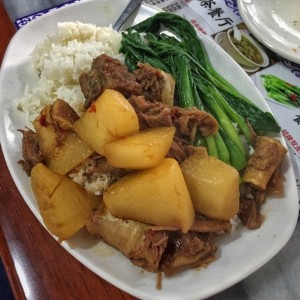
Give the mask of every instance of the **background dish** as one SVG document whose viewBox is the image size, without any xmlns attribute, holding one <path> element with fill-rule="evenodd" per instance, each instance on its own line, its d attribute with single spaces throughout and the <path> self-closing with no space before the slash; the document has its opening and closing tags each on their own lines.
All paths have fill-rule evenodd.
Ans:
<svg viewBox="0 0 300 300">
<path fill-rule="evenodd" d="M 242 18 L 248 28 L 258 40 L 273 51 L 285 58 L 297 63 L 300 63 L 300 19 L 299 14 L 300 6 L 300 2 L 295 0 L 278 1 L 268 0 L 264 1 L 256 0 L 237 0 L 238 6 Z"/>
<path fill-rule="evenodd" d="M 233 59 L 239 63 L 239 64 L 245 71 L 250 73 L 255 72 L 261 67 L 266 67 L 269 63 L 269 59 L 262 47 L 261 47 L 256 43 L 255 43 L 260 51 L 261 54 L 263 58 L 263 61 L 261 65 L 260 65 L 253 63 L 245 58 L 232 44 L 229 40 L 228 35 L 229 30 L 226 32 L 220 32 L 216 34 L 214 39 Z M 248 37 L 254 42 L 254 40 L 249 36 L 244 33 L 241 34 Z"/>
<path fill-rule="evenodd" d="M 226 33 L 227 42 L 225 45 L 225 50 L 238 62 L 243 65 L 250 67 L 264 67 L 268 65 L 269 64 L 269 60 L 264 50 L 255 40 L 251 38 L 251 36 L 243 32 L 241 32 L 241 36 L 245 39 L 252 45 L 252 49 L 254 48 L 256 52 L 260 55 L 261 59 L 261 61 L 256 61 L 245 56 L 236 46 L 233 42 L 231 35 L 233 31 L 233 29 L 229 29 Z"/>
<path fill-rule="evenodd" d="M 227 37 L 227 36 L 226 32 L 221 32 L 216 34 L 215 38 L 214 38 L 217 43 L 218 44 L 229 54 L 230 54 L 228 50 L 226 48 L 228 42 Z M 260 68 L 257 66 L 247 66 L 240 63 L 239 64 L 245 71 L 250 73 L 253 72 L 257 71 Z M 231 56 L 234 58 L 232 54 Z"/>
<path fill-rule="evenodd" d="M 201 271 L 191 270 L 177 275 L 169 279 L 163 279 L 162 290 L 156 290 L 156 275 L 148 273 L 134 266 L 118 252 L 100 241 L 88 235 L 84 230 L 62 245 L 68 252 L 90 269 L 103 278 L 134 296 L 145 299 L 198 299 L 205 298 L 221 291 L 241 280 L 256 270 L 270 259 L 283 247 L 290 237 L 297 222 L 298 210 L 297 194 L 294 175 L 290 161 L 287 158 L 284 164 L 286 197 L 282 199 L 270 199 L 265 206 L 263 211 L 268 218 L 260 230 L 252 231 L 239 228 L 232 234 L 220 239 L 220 259 L 206 269 Z M 30 66 L 30 54 L 36 44 L 45 38 L 45 36 L 54 33 L 58 21 L 77 21 L 94 23 L 99 26 L 113 23 L 119 13 L 126 5 L 128 1 L 120 1 L 120 6 L 116 8 L 111 6 L 108 0 L 86 1 L 72 5 L 44 16 L 27 25 L 18 32 L 12 40 L 7 50 L 2 66 L 0 78 L 0 134 L 2 147 L 7 164 L 13 178 L 19 190 L 27 204 L 38 219 L 43 224 L 30 188 L 30 181 L 17 162 L 21 157 L 21 134 L 17 132 L 17 128 L 24 128 L 26 121 L 20 113 L 16 111 L 12 99 L 19 97 L 23 94 L 25 85 L 29 83 L 33 84 L 35 77 Z M 245 72 L 213 41 L 205 36 L 201 36 L 208 51 L 213 64 L 221 74 L 234 84 L 239 77 L 239 90 L 250 97 L 258 105 L 264 109 L 269 110 L 266 103 Z M 137 21 L 154 14 L 156 10 L 143 5 L 138 16 Z M 32 37 L 28 44 L 28 36 Z"/>
</svg>

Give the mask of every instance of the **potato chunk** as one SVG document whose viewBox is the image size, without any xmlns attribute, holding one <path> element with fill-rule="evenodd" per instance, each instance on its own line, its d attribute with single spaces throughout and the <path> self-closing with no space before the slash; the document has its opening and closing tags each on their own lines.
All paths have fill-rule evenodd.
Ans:
<svg viewBox="0 0 300 300">
<path fill-rule="evenodd" d="M 196 152 L 181 163 L 181 167 L 195 210 L 199 213 L 215 219 L 228 220 L 237 214 L 239 207 L 239 173 L 232 167 L 226 164 L 217 158 L 206 155 Z"/>
<path fill-rule="evenodd" d="M 67 173 L 87 158 L 94 152 L 92 148 L 82 141 L 77 134 L 72 131 L 72 123 L 79 118 L 77 114 L 69 104 L 62 100 L 57 99 L 52 105 L 47 105 L 40 113 L 33 123 L 38 139 L 40 148 L 45 158 L 46 164 L 52 170 L 62 175 Z"/>
<path fill-rule="evenodd" d="M 116 139 L 115 137 L 111 135 L 106 127 L 101 123 L 97 119 L 97 115 L 93 113 L 86 112 L 79 120 L 73 123 L 73 127 L 75 131 L 85 143 L 86 143 L 96 152 L 102 155 L 104 154 L 104 146 L 108 143 Z"/>
<path fill-rule="evenodd" d="M 125 137 L 130 134 L 138 132 L 139 128 L 139 122 L 135 111 L 131 105 L 121 93 L 107 88 L 103 93 L 90 107 L 83 115 L 80 119 L 73 123 L 73 128 L 82 139 L 95 151 L 104 156 L 104 145 L 118 138 Z"/>
<path fill-rule="evenodd" d="M 52 170 L 62 175 L 66 174 L 73 169 L 83 161 L 94 153 L 93 149 L 86 144 L 86 143 L 81 140 L 77 134 L 73 132 L 69 132 L 66 136 L 61 146 L 56 148 L 54 153 L 48 162 L 48 167 Z"/>
<path fill-rule="evenodd" d="M 53 193 L 55 190 L 59 185 L 63 179 L 63 176 L 54 172 L 50 171 L 46 166 L 40 163 L 36 165 L 35 165 L 31 172 L 31 186 L 36 198 L 39 199 L 45 199 L 50 198 Z M 42 176 L 44 176 L 47 175 L 44 180 Z"/>
<path fill-rule="evenodd" d="M 42 126 L 38 120 L 35 120 L 33 123 L 35 129 L 39 140 L 39 144 L 42 151 L 45 157 L 47 166 L 52 170 L 58 173 L 63 175 L 67 173 L 91 155 L 94 151 L 93 149 L 80 139 L 78 135 L 74 132 L 68 131 L 63 132 L 63 137 L 60 143 L 57 142 L 58 138 L 58 134 L 54 127 L 50 125 L 46 126 Z"/>
<path fill-rule="evenodd" d="M 32 169 L 31 176 L 31 185 L 39 207 L 40 212 L 46 227 L 50 232 L 61 240 L 65 240 L 73 235 L 84 226 L 85 226 L 87 218 L 96 207 L 100 204 L 101 198 L 89 193 L 83 189 L 77 184 L 70 179 L 54 172 L 42 164 L 38 164 Z"/>
<path fill-rule="evenodd" d="M 105 147 L 105 155 L 108 161 L 112 166 L 127 169 L 144 169 L 156 166 L 162 161 L 168 152 L 171 146 L 175 132 L 175 127 L 158 127 L 145 130 L 135 134 L 126 137 L 122 139 L 119 139 L 107 144 Z"/>
<path fill-rule="evenodd" d="M 176 160 L 169 158 L 165 158 L 158 166 L 149 169 L 133 172 L 125 176 L 110 186 L 104 194 L 103 199 L 105 204 L 110 212 L 115 216 L 126 219 L 130 219 L 156 225 L 175 227 L 185 232 L 189 230 L 194 221 L 195 213 L 192 202 L 179 166 Z"/>
</svg>

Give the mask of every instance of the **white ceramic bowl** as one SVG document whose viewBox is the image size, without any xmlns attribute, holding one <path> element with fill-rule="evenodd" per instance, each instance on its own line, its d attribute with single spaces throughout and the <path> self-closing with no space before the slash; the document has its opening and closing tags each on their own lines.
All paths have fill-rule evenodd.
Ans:
<svg viewBox="0 0 300 300">
<path fill-rule="evenodd" d="M 241 31 L 241 34 L 243 38 L 244 38 L 254 47 L 261 57 L 260 61 L 256 61 L 249 58 L 244 55 L 234 44 L 232 40 L 232 36 L 233 30 L 231 27 L 226 33 L 226 35 L 223 42 L 223 46 L 226 51 L 227 52 L 240 64 L 250 67 L 266 67 L 269 63 L 269 59 L 263 48 L 253 39 L 247 34 Z"/>
</svg>

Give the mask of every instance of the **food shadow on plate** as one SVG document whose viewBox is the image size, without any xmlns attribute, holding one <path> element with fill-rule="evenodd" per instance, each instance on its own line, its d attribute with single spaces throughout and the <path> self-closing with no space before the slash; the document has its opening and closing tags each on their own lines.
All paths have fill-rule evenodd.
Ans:
<svg viewBox="0 0 300 300">
<path fill-rule="evenodd" d="M 244 230 L 246 230 L 246 228 L 244 227 L 239 219 L 236 219 L 234 222 L 232 229 L 230 232 L 223 234 L 221 234 L 215 238 L 216 245 L 218 246 L 218 253 L 219 255 L 221 250 L 222 252 L 222 248 L 228 244 L 229 244 L 240 238 Z"/>
<path fill-rule="evenodd" d="M 74 235 L 65 241 L 64 242 L 72 249 L 88 249 L 92 248 L 100 242 L 102 240 L 93 236 L 87 231 L 86 227 L 84 227 L 80 230 Z"/>
</svg>

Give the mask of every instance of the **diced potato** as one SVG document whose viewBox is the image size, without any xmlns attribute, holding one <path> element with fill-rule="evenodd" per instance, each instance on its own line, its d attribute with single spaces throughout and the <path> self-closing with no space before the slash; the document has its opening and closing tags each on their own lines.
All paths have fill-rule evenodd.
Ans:
<svg viewBox="0 0 300 300">
<path fill-rule="evenodd" d="M 104 156 L 104 146 L 108 143 L 115 140 L 116 138 L 110 134 L 106 126 L 99 122 L 95 113 L 86 112 L 81 118 L 73 123 L 73 127 L 75 131 L 82 140 L 87 144 L 96 152 Z"/>
<path fill-rule="evenodd" d="M 168 226 L 180 229 L 184 232 L 188 232 L 194 221 L 195 213 L 191 199 L 181 171 L 177 161 L 171 158 L 165 158 L 158 166 L 149 169 L 133 172 L 125 176 L 110 186 L 104 194 L 103 199 L 105 204 L 110 212 L 115 216 L 126 219 L 131 219 L 155 225 Z"/>
<path fill-rule="evenodd" d="M 59 105 L 55 105 L 61 100 L 57 100 L 53 105 L 49 105 L 44 108 L 37 118 L 32 122 L 39 141 L 39 146 L 45 157 L 47 166 L 54 171 L 60 174 L 65 174 L 79 164 L 94 152 L 92 148 L 82 141 L 76 133 L 68 130 L 57 130 L 49 121 L 51 109 L 55 108 Z M 64 118 L 65 124 L 69 119 Z"/>
<path fill-rule="evenodd" d="M 138 132 L 139 126 L 138 118 L 132 106 L 121 93 L 113 90 L 107 89 L 103 93 L 91 106 L 83 115 L 80 119 L 73 123 L 74 129 L 77 133 L 93 150 L 102 155 L 104 155 L 104 145 L 118 138 L 123 137 Z"/>
<path fill-rule="evenodd" d="M 63 177 L 59 174 L 55 173 L 51 171 L 44 165 L 40 163 L 36 165 L 35 165 L 31 172 L 31 186 L 34 193 L 37 199 L 50 198 L 53 193 L 55 189 L 56 189 L 63 179 Z M 45 178 L 43 177 L 41 176 L 45 176 Z M 52 174 L 49 176 L 47 175 Z"/>
<path fill-rule="evenodd" d="M 39 142 L 39 144 L 40 148 L 44 155 L 47 161 L 52 156 L 57 146 L 57 134 L 55 128 L 50 125 L 46 125 L 42 123 L 44 122 L 47 114 L 50 109 L 51 105 L 47 105 L 42 111 L 39 115 L 33 122 L 33 126 L 36 132 Z"/>
<path fill-rule="evenodd" d="M 214 219 L 228 220 L 237 214 L 239 207 L 239 173 L 232 167 L 226 164 L 217 158 L 205 155 L 196 152 L 181 163 L 181 169 L 185 179 L 196 212 L 200 213 Z"/>
<path fill-rule="evenodd" d="M 69 104 L 62 100 L 57 99 L 54 103 L 45 107 L 40 113 L 37 118 L 32 122 L 38 138 L 40 148 L 45 158 L 47 165 L 49 164 L 53 165 L 53 170 L 54 170 L 62 174 L 67 173 L 70 169 L 66 171 L 66 168 L 74 167 L 85 159 L 88 151 L 89 153 L 88 157 L 93 151 L 89 146 L 85 145 L 82 140 L 72 132 L 72 123 L 79 118 L 77 114 Z M 70 155 L 70 153 L 77 150 L 77 153 Z M 80 149 L 77 148 L 81 145 Z M 84 153 L 78 153 L 82 151 Z"/>
<path fill-rule="evenodd" d="M 116 140 L 105 145 L 105 156 L 110 164 L 115 167 L 127 169 L 144 169 L 156 166 L 164 159 L 170 148 L 172 143 L 175 132 L 175 127 L 159 127 L 148 129 L 121 139 Z"/>
<path fill-rule="evenodd" d="M 77 134 L 73 132 L 69 132 L 64 141 L 62 145 L 56 148 L 54 155 L 50 159 L 48 163 L 48 167 L 52 170 L 62 175 L 66 174 L 91 155 L 95 151 L 91 147 L 81 140 Z"/>
<path fill-rule="evenodd" d="M 57 174 L 42 164 L 38 164 L 32 169 L 31 176 L 31 185 L 37 201 L 41 215 L 47 229 L 61 240 L 65 240 L 73 235 L 83 227 L 86 223 L 87 218 L 95 207 L 96 208 L 100 203 L 101 198 L 89 193 L 82 188 L 70 179 L 62 175 Z"/>
<path fill-rule="evenodd" d="M 103 93 L 97 100 L 94 104 L 96 109 L 96 112 L 101 123 L 105 125 L 108 130 L 113 136 L 118 138 L 125 137 L 131 134 L 139 131 L 139 123 L 137 115 L 134 109 L 127 99 L 123 95 L 117 91 L 109 89 L 106 89 Z"/>
</svg>

